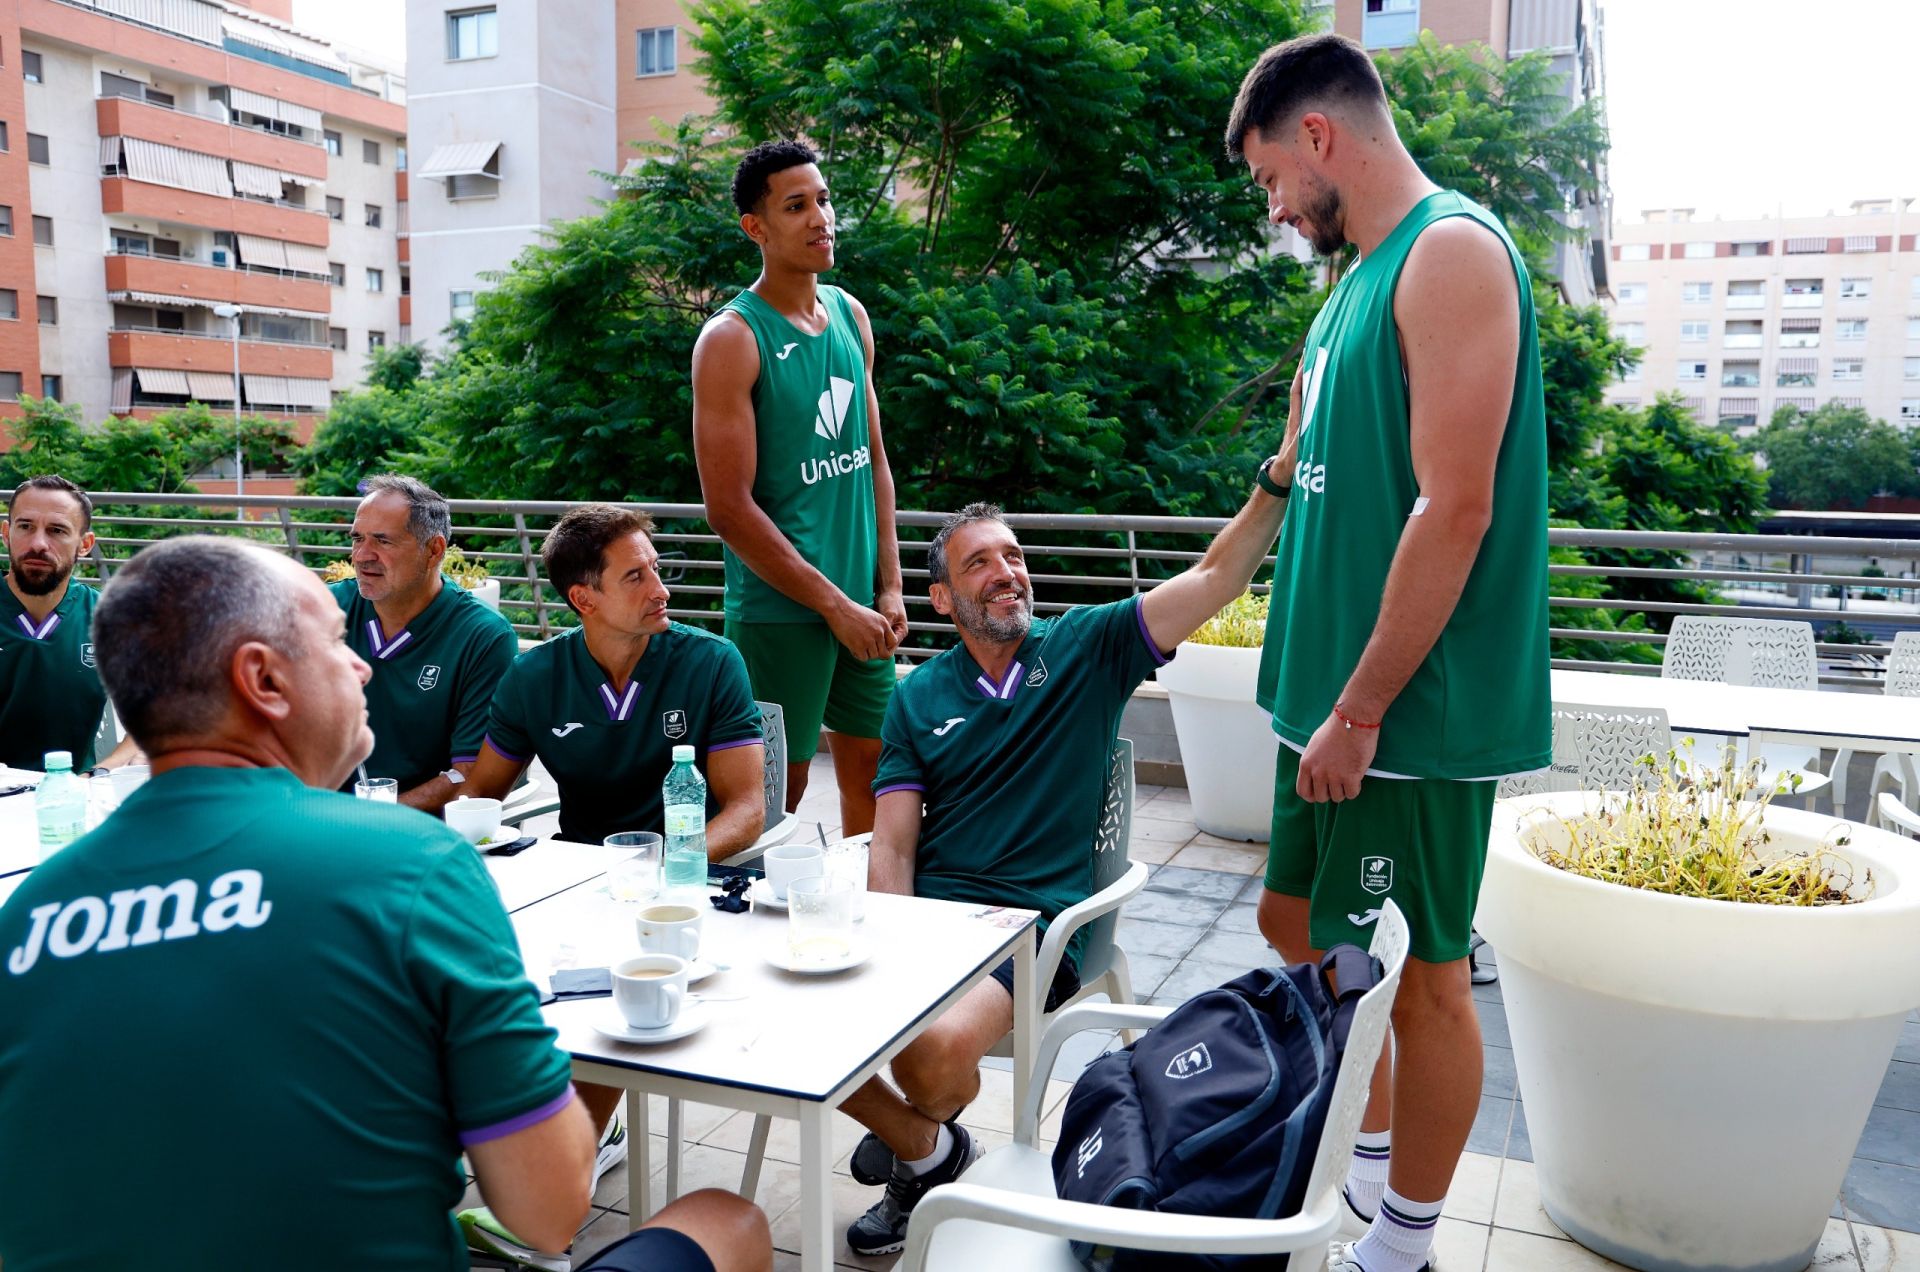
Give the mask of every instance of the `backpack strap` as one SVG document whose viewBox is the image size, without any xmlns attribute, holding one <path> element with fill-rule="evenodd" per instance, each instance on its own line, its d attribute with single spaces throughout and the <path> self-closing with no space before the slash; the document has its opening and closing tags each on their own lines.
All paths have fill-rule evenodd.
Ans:
<svg viewBox="0 0 1920 1272">
<path fill-rule="evenodd" d="M 1353 1017 L 1360 999 L 1380 982 L 1385 970 L 1378 960 L 1356 945 L 1345 943 L 1332 948 L 1322 957 L 1319 966 L 1323 987 L 1335 1005 L 1330 1032 L 1337 1051 L 1344 1052 Z"/>
</svg>

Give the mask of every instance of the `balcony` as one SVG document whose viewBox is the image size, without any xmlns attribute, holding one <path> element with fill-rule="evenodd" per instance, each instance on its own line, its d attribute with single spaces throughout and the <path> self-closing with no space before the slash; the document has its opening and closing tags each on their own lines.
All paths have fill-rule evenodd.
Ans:
<svg viewBox="0 0 1920 1272">
<path fill-rule="evenodd" d="M 323 314 L 330 311 L 331 289 L 330 283 L 220 267 L 171 258 L 111 254 L 105 258 L 106 284 L 108 291 L 139 291 L 226 303 Z"/>
<path fill-rule="evenodd" d="M 1751 310 L 1764 309 L 1767 303 L 1767 297 L 1763 294 L 1729 294 L 1726 303 L 1726 308 L 1730 310 Z"/>
<path fill-rule="evenodd" d="M 116 329 L 109 331 L 110 366 L 222 372 L 231 373 L 235 354 L 231 340 L 225 334 L 164 332 L 152 330 Z M 265 375 L 332 380 L 333 351 L 324 344 L 313 346 L 242 339 L 239 356 L 241 374 Z"/>
<path fill-rule="evenodd" d="M 302 209 L 247 199 L 227 198 L 136 181 L 123 177 L 103 177 L 101 183 L 102 211 L 265 237 L 324 248 L 329 242 L 329 222 L 323 209 Z"/>
<path fill-rule="evenodd" d="M 327 154 L 320 146 L 128 98 L 112 96 L 95 99 L 99 136 L 125 135 L 223 158 L 232 159 L 322 181 L 327 177 Z"/>
<path fill-rule="evenodd" d="M 1788 293 L 1782 296 L 1781 305 L 1782 309 L 1815 309 L 1823 306 L 1825 297 L 1823 292 L 1803 292 L 1801 293 Z"/>
<path fill-rule="evenodd" d="M 1764 338 L 1763 334 L 1749 333 L 1727 334 L 1723 340 L 1723 347 L 1729 349 L 1757 349 L 1762 347 Z"/>
</svg>

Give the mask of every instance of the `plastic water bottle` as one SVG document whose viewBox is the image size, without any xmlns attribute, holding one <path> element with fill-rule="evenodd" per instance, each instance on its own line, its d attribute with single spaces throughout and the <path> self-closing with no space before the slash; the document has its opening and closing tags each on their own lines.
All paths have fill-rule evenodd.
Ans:
<svg viewBox="0 0 1920 1272">
<path fill-rule="evenodd" d="M 72 772 L 72 757 L 69 751 L 53 751 L 45 754 L 45 776 L 34 794 L 42 861 L 80 836 L 86 826 L 87 790 Z"/>
<path fill-rule="evenodd" d="M 668 890 L 689 888 L 702 889 L 706 886 L 708 860 L 706 844 L 706 782 L 694 763 L 695 747 L 682 745 L 672 748 L 673 765 L 663 785 L 665 832 L 665 886 Z"/>
</svg>

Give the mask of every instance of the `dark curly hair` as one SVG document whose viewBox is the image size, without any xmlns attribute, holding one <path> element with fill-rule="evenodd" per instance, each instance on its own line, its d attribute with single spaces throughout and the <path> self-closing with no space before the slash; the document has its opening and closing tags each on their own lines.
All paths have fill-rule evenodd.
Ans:
<svg viewBox="0 0 1920 1272">
<path fill-rule="evenodd" d="M 818 162 L 818 154 L 804 143 L 789 138 L 760 144 L 752 148 L 741 160 L 732 181 L 732 197 L 737 210 L 743 215 L 754 211 L 768 191 L 769 177 L 790 168 Z"/>
</svg>

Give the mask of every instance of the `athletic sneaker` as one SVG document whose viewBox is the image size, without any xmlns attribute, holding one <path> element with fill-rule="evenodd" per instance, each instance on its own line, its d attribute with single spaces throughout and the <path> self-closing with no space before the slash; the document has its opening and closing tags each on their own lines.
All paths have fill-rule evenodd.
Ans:
<svg viewBox="0 0 1920 1272">
<path fill-rule="evenodd" d="M 850 1174 L 856 1182 L 866 1186 L 877 1186 L 885 1183 L 891 1176 L 895 1160 L 894 1152 L 876 1135 L 868 1131 L 854 1149 L 849 1164 Z M 966 1110 L 964 1106 L 945 1122 L 949 1128 L 957 1127 L 960 1114 Z"/>
<path fill-rule="evenodd" d="M 496 1220 L 488 1208 L 482 1207 L 459 1212 L 457 1219 L 470 1250 L 504 1260 L 511 1265 L 539 1269 L 543 1272 L 570 1272 L 570 1257 L 566 1254 L 540 1251 L 523 1243 Z M 591 1186 L 595 1190 L 603 1176 L 627 1158 L 628 1144 L 622 1111 L 617 1107 L 599 1143 Z"/>
<path fill-rule="evenodd" d="M 897 1163 L 880 1200 L 849 1227 L 846 1235 L 849 1247 L 856 1254 L 870 1256 L 890 1254 L 903 1249 L 910 1215 L 919 1200 L 935 1187 L 955 1181 L 978 1156 L 978 1148 L 967 1131 L 957 1124 L 951 1127 L 954 1142 L 947 1160 L 918 1177 L 908 1175 L 905 1166 Z"/>
<path fill-rule="evenodd" d="M 1339 1242 L 1331 1246 L 1325 1272 L 1371 1272 L 1368 1268 L 1354 1257 L 1353 1249 L 1357 1242 Z M 1421 1265 L 1417 1272 L 1435 1272 L 1435 1265 L 1430 1260 Z"/>
</svg>

